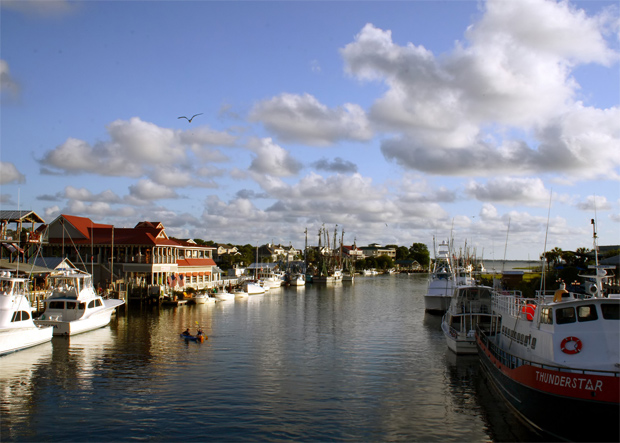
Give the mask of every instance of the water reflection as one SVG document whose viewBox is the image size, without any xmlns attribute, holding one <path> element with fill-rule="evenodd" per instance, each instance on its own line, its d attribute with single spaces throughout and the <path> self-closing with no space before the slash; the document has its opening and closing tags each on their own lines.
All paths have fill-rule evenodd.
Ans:
<svg viewBox="0 0 620 443">
<path fill-rule="evenodd" d="M 2 391 L 2 440 L 168 440 L 173 439 L 233 441 L 323 440 L 368 441 L 460 441 L 517 440 L 529 437 L 522 426 L 495 416 L 498 400 L 485 391 L 476 356 L 457 357 L 448 351 L 440 326 L 441 317 L 424 314 L 423 295 L 426 284 L 425 276 L 381 276 L 356 279 L 355 284 L 284 288 L 262 295 L 211 304 L 179 307 L 133 306 L 120 313 L 109 327 L 74 337 L 56 337 L 48 347 L 39 347 L 15 361 L 0 359 Z M 178 336 L 187 326 L 193 331 L 199 324 L 210 338 L 203 343 L 187 342 Z M 501 428 L 506 424 L 513 428 L 508 433 Z"/>
</svg>

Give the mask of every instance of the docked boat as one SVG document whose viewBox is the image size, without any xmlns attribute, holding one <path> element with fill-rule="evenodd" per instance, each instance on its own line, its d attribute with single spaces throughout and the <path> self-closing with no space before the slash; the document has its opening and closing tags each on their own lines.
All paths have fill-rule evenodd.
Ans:
<svg viewBox="0 0 620 443">
<path fill-rule="evenodd" d="M 78 334 L 106 326 L 110 323 L 112 314 L 116 312 L 116 308 L 124 304 L 125 300 L 115 299 L 104 299 L 96 293 L 93 287 L 91 275 L 81 271 L 73 270 L 71 271 L 63 271 L 58 274 L 49 276 L 50 284 L 50 289 L 47 297 L 44 301 L 45 307 L 43 314 L 33 322 L 40 326 L 53 326 L 53 336 L 65 336 Z"/>
<path fill-rule="evenodd" d="M 247 295 L 255 295 L 264 294 L 267 290 L 259 284 L 254 282 L 250 282 L 248 281 L 243 283 L 243 292 L 247 293 Z"/>
<path fill-rule="evenodd" d="M 33 320 L 33 309 L 28 299 L 28 279 L 15 277 L 9 271 L 1 271 L 0 276 L 0 355 L 6 354 L 32 347 L 43 343 L 51 341 L 53 329 L 48 326 L 37 326 Z"/>
<path fill-rule="evenodd" d="M 458 354 L 477 354 L 477 350 L 475 336 L 475 331 L 478 326 L 489 327 L 493 316 L 491 313 L 491 304 L 493 288 L 487 286 L 475 285 L 469 286 L 459 286 L 455 289 L 448 309 L 442 319 L 442 329 L 449 349 Z"/>
<path fill-rule="evenodd" d="M 272 289 L 281 287 L 284 282 L 284 277 L 281 273 L 276 273 L 272 268 L 266 267 L 260 269 L 257 274 L 257 278 L 261 283 L 265 291 Z"/>
<path fill-rule="evenodd" d="M 204 293 L 197 293 L 190 299 L 196 304 L 202 304 L 213 303 L 215 302 L 215 298 L 210 297 L 208 294 Z"/>
<path fill-rule="evenodd" d="M 220 292 L 214 293 L 214 298 L 218 301 L 225 301 L 234 300 L 235 296 L 235 294 L 228 292 L 222 291 L 224 292 Z"/>
<path fill-rule="evenodd" d="M 450 304 L 453 293 L 457 286 L 464 285 L 472 285 L 476 283 L 472 275 L 472 266 L 470 265 L 454 268 L 451 258 L 451 248 L 447 241 L 443 241 L 438 247 L 435 254 L 435 260 L 433 265 L 433 269 L 429 277 L 427 293 L 424 297 L 425 311 L 434 314 L 442 314 L 447 311 Z"/>
<path fill-rule="evenodd" d="M 305 286 L 306 282 L 305 278 L 305 274 L 301 273 L 296 273 L 292 274 L 289 274 L 287 280 L 287 281 L 290 286 Z"/>
<path fill-rule="evenodd" d="M 620 441 L 620 427 L 617 422 L 620 415 L 620 295 L 604 293 L 603 285 L 608 277 L 606 268 L 596 264 L 594 275 L 582 276 L 591 282 L 586 293 L 570 292 L 563 283 L 556 291 L 539 291 L 535 299 L 523 298 L 514 293 L 501 293 L 494 296 L 491 310 L 500 317 L 487 329 L 477 328 L 476 338 L 482 366 L 499 394 L 531 425 L 557 438 L 575 441 Z"/>
</svg>

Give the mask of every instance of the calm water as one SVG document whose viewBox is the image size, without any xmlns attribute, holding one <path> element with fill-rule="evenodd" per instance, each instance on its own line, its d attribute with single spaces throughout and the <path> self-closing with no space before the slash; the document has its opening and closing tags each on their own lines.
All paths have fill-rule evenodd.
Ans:
<svg viewBox="0 0 620 443">
<path fill-rule="evenodd" d="M 55 337 L 51 343 L 0 358 L 1 441 L 108 441 L 113 440 L 196 441 L 531 441 L 543 439 L 523 426 L 493 395 L 479 369 L 477 357 L 457 357 L 448 351 L 440 329 L 440 317 L 424 314 L 425 275 L 360 277 L 354 284 L 282 289 L 263 295 L 217 304 L 169 308 L 131 306 L 120 312 L 109 327 L 70 338 Z M 193 331 L 199 323 L 210 337 L 205 343 L 186 343 L 177 335 L 189 325 Z"/>
</svg>

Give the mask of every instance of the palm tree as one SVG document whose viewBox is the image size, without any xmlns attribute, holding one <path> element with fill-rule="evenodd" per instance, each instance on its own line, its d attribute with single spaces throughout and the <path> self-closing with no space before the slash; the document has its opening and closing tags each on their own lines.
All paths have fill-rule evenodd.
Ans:
<svg viewBox="0 0 620 443">
<path fill-rule="evenodd" d="M 557 247 L 556 247 L 551 250 L 544 253 L 541 258 L 543 257 L 545 258 L 547 262 L 548 270 L 550 269 L 551 265 L 552 262 L 554 266 L 559 262 L 559 260 L 562 256 L 563 252 L 561 248 Z"/>
</svg>

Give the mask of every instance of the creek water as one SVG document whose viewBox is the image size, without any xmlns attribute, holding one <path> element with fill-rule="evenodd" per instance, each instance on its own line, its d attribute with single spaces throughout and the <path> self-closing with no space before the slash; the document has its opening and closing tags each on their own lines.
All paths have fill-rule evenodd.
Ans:
<svg viewBox="0 0 620 443">
<path fill-rule="evenodd" d="M 0 438 L 5 441 L 432 441 L 546 441 L 548 437 L 538 435 L 520 422 L 492 391 L 480 369 L 477 356 L 458 357 L 448 350 L 440 327 L 441 317 L 425 314 L 423 297 L 427 283 L 426 274 L 356 277 L 355 283 L 276 289 L 262 295 L 211 304 L 175 307 L 131 305 L 121 309 L 108 327 L 72 337 L 54 337 L 52 342 L 0 358 Z M 202 343 L 183 341 L 178 334 L 188 326 L 193 332 L 199 324 L 209 337 Z"/>
</svg>

